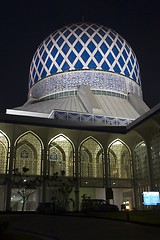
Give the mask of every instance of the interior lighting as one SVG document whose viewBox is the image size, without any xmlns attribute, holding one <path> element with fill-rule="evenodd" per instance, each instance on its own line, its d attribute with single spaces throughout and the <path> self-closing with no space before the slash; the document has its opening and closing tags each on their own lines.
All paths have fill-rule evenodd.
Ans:
<svg viewBox="0 0 160 240">
<path fill-rule="evenodd" d="M 143 146 L 145 146 L 147 145 L 143 142 L 142 141 L 141 146 L 145 147 Z"/>
<path fill-rule="evenodd" d="M 66 141 L 66 138 L 62 137 L 64 136 L 60 136 L 58 137 L 53 141 L 58 142 Z"/>
<path fill-rule="evenodd" d="M 129 205 L 126 205 L 126 210 L 129 210 Z"/>
<path fill-rule="evenodd" d="M 113 145 L 122 145 L 121 141 L 118 140 L 114 142 Z"/>
</svg>

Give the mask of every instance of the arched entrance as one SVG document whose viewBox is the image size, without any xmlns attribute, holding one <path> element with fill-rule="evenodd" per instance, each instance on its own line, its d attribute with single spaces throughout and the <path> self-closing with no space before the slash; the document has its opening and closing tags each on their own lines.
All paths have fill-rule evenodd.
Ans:
<svg viewBox="0 0 160 240">
<path fill-rule="evenodd" d="M 15 154 L 13 163 L 12 178 L 12 184 L 11 203 L 11 207 L 13 211 L 22 211 L 20 210 L 29 211 L 34 211 L 38 203 L 40 196 L 40 190 L 36 183 L 37 176 L 41 176 L 43 170 L 42 157 L 43 146 L 42 142 L 38 136 L 32 132 L 28 131 L 19 137 L 15 143 Z"/>
<path fill-rule="evenodd" d="M 113 191 L 113 200 L 109 200 L 119 206 L 120 210 L 123 204 L 126 204 L 128 209 L 133 209 L 134 205 L 134 201 L 132 185 L 132 176 L 133 176 L 132 172 L 132 168 L 131 153 L 129 148 L 124 142 L 119 139 L 117 139 L 110 143 L 108 147 L 108 177 L 109 187 L 114 190 Z"/>
<path fill-rule="evenodd" d="M 104 168 L 104 151 L 102 145 L 94 138 L 90 136 L 90 137 L 86 138 L 80 145 L 79 150 L 79 167 L 80 185 L 79 198 L 80 196 L 79 202 L 81 203 L 83 197 L 98 198 L 105 199 L 105 186 L 104 179 L 105 175 Z"/>
</svg>

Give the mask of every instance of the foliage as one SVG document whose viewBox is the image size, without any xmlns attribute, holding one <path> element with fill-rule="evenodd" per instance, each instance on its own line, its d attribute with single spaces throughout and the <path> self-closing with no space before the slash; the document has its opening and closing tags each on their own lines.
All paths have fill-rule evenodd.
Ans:
<svg viewBox="0 0 160 240">
<path fill-rule="evenodd" d="M 74 206 L 74 200 L 71 198 L 69 198 L 70 195 L 73 190 L 74 185 L 75 183 L 75 179 L 70 177 L 66 177 L 65 175 L 65 171 L 64 170 L 60 172 L 60 174 L 57 172 L 55 173 L 51 176 L 46 176 L 47 186 L 49 187 L 51 194 L 52 195 L 51 200 L 62 209 L 67 210 L 69 202 L 72 201 L 72 202 Z"/>
<path fill-rule="evenodd" d="M 40 182 L 39 178 L 35 177 L 34 178 L 30 178 L 26 175 L 29 171 L 29 168 L 23 167 L 22 170 L 22 172 L 17 168 L 13 170 L 12 184 L 12 188 L 17 189 L 17 191 L 16 192 L 21 196 L 22 200 L 22 211 L 24 211 L 24 209 L 25 205 L 31 194 L 33 194 L 35 192 L 36 186 L 40 184 Z"/>
<path fill-rule="evenodd" d="M 65 176 L 65 172 L 63 169 L 60 173 L 56 172 L 52 176 L 46 175 L 48 176 L 34 177 L 28 176 L 27 173 L 29 172 L 29 168 L 23 167 L 22 170 L 17 169 L 19 168 L 13 169 L 13 173 L 12 178 L 10 181 L 11 185 L 11 188 L 15 190 L 20 196 L 22 199 L 22 211 L 24 211 L 25 205 L 31 194 L 35 192 L 37 186 L 41 186 L 42 184 L 46 183 L 51 193 L 51 201 L 53 202 L 59 207 L 64 210 L 67 210 L 70 201 L 71 202 L 72 202 L 74 207 L 74 201 L 70 196 L 71 193 L 75 184 L 75 178 L 71 177 L 67 177 Z"/>
</svg>

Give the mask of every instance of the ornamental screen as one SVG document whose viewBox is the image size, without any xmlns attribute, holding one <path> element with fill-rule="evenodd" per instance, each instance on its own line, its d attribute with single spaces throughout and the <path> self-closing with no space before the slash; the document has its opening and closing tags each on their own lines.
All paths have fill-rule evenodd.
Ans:
<svg viewBox="0 0 160 240">
<path fill-rule="evenodd" d="M 74 168 L 74 161 L 73 150 L 73 146 L 69 140 L 65 137 L 62 135 L 61 135 L 51 140 L 51 141 L 49 145 L 48 167 L 48 171 L 49 175 L 52 175 L 57 172 L 60 173 L 62 172 L 60 171 L 65 171 L 65 175 L 68 176 L 73 176 Z"/>
<path fill-rule="evenodd" d="M 34 134 L 30 132 L 27 132 L 27 133 L 23 135 L 17 140 L 16 145 L 16 155 L 14 165 L 14 169 L 18 168 L 20 172 L 22 172 L 22 168 L 25 167 L 29 168 L 29 172 L 26 174 L 33 175 L 40 175 L 42 170 L 42 162 L 41 164 L 42 158 L 42 146 L 40 141 L 38 137 Z"/>
<path fill-rule="evenodd" d="M 91 138 L 89 138 L 89 139 L 83 142 L 80 147 L 80 173 L 81 177 L 101 178 L 103 178 L 104 174 L 103 157 L 103 150 L 99 143 L 93 139 Z"/>
<path fill-rule="evenodd" d="M 115 179 L 118 178 L 124 178 L 122 179 L 129 178 L 130 180 L 131 176 L 131 158 L 129 149 L 127 148 L 125 144 L 123 144 L 120 140 L 116 140 L 116 141 L 112 143 L 108 150 L 109 154 L 109 173 L 110 177 Z"/>
<path fill-rule="evenodd" d="M 4 134 L 0 131 L 0 173 L 5 174 L 7 169 L 8 160 L 7 157 L 9 149 L 9 144 L 8 140 Z"/>
</svg>

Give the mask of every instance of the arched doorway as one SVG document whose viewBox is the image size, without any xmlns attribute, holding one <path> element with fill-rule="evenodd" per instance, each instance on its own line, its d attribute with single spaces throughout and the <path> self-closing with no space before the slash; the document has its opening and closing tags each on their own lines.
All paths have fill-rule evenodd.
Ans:
<svg viewBox="0 0 160 240">
<path fill-rule="evenodd" d="M 87 138 L 80 144 L 79 149 L 79 166 L 80 186 L 80 193 L 79 197 L 80 197 L 79 201 L 81 202 L 82 199 L 85 195 L 85 197 L 98 198 L 105 199 L 105 188 L 104 179 L 105 175 L 104 166 L 104 151 L 102 146 L 96 139 L 91 136 Z"/>
<path fill-rule="evenodd" d="M 35 210 L 38 203 L 40 194 L 40 190 L 36 183 L 37 176 L 41 176 L 43 169 L 42 152 L 44 148 L 42 142 L 38 136 L 34 132 L 28 131 L 20 136 L 15 143 L 15 154 L 13 164 L 12 186 L 11 203 L 11 207 L 13 211 L 19 211 L 23 210 L 27 211 L 31 211 Z"/>
<path fill-rule="evenodd" d="M 133 209 L 134 205 L 134 199 L 132 181 L 133 176 L 132 169 L 132 163 L 131 152 L 129 148 L 122 140 L 118 139 L 117 139 L 110 143 L 107 150 L 108 154 L 108 177 L 109 187 L 114 190 L 113 191 L 113 199 L 109 200 L 119 206 L 120 210 L 122 205 L 126 204 L 128 209 Z"/>
<path fill-rule="evenodd" d="M 74 174 L 74 146 L 72 142 L 66 136 L 62 134 L 61 134 L 51 139 L 51 140 L 48 145 L 49 152 L 48 155 L 48 174 L 51 175 L 52 175 L 57 172 L 60 173 L 61 171 L 65 171 L 65 175 L 68 176 L 73 176 Z"/>
</svg>

